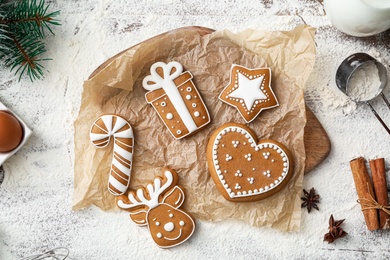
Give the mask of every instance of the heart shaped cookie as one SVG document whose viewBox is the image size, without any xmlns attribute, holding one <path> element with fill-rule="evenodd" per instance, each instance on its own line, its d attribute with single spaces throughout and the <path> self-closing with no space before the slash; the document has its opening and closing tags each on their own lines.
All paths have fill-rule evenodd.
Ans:
<svg viewBox="0 0 390 260">
<path fill-rule="evenodd" d="M 266 198 L 274 194 L 280 190 L 287 184 L 293 173 L 294 164 L 291 154 L 285 146 L 273 140 L 262 140 L 258 143 L 255 133 L 245 125 L 232 123 L 228 123 L 216 129 L 209 139 L 207 150 L 208 165 L 210 173 L 218 189 L 226 200 L 237 202 L 247 202 L 259 200 Z"/>
</svg>

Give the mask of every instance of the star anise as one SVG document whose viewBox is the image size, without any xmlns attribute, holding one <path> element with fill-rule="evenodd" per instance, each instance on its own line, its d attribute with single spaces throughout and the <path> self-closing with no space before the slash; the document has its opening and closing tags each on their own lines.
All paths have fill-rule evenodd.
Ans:
<svg viewBox="0 0 390 260">
<path fill-rule="evenodd" d="M 330 243 L 334 242 L 336 239 L 340 238 L 345 237 L 348 233 L 343 230 L 340 226 L 344 221 L 345 219 L 340 220 L 336 221 L 334 220 L 333 215 L 331 215 L 329 221 L 329 232 L 324 235 L 324 241 L 328 241 L 326 242 Z"/>
<path fill-rule="evenodd" d="M 301 197 L 301 200 L 304 202 L 301 204 L 301 208 L 306 207 L 307 207 L 308 212 L 310 213 L 312 208 L 319 210 L 317 203 L 319 203 L 319 199 L 320 197 L 319 195 L 315 193 L 315 189 L 313 188 L 311 188 L 310 192 L 308 192 L 304 189 L 303 188 L 304 197 Z"/>
</svg>

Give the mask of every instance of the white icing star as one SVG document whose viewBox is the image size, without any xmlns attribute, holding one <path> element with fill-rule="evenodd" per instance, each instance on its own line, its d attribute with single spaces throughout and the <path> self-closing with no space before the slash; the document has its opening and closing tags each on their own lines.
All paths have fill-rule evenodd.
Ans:
<svg viewBox="0 0 390 260">
<path fill-rule="evenodd" d="M 260 88 L 262 82 L 264 78 L 264 75 L 260 77 L 254 79 L 250 79 L 240 73 L 238 73 L 238 88 L 232 92 L 228 95 L 229 97 L 238 98 L 243 100 L 248 110 L 250 110 L 255 102 L 257 100 L 262 99 L 266 99 L 267 97 L 266 96 Z"/>
</svg>

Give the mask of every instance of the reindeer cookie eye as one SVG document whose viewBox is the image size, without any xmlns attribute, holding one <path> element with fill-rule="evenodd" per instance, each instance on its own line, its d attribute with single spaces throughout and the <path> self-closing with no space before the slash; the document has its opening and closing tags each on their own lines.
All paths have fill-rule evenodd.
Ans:
<svg viewBox="0 0 390 260">
<path fill-rule="evenodd" d="M 156 226 L 160 226 L 160 222 L 156 221 L 158 222 L 155 222 L 155 224 Z"/>
<path fill-rule="evenodd" d="M 156 234 L 157 238 L 162 238 L 162 234 L 160 233 L 158 233 Z"/>
<path fill-rule="evenodd" d="M 185 222 L 184 221 L 180 221 L 179 224 L 180 226 L 184 226 L 185 224 Z"/>
<path fill-rule="evenodd" d="M 169 216 L 171 218 L 174 216 L 173 213 L 170 213 Z"/>
</svg>

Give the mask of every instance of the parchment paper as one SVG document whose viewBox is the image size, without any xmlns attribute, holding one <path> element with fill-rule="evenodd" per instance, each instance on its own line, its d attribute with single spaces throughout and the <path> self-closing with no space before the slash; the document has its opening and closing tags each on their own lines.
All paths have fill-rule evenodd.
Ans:
<svg viewBox="0 0 390 260">
<path fill-rule="evenodd" d="M 192 30 L 179 30 L 147 41 L 121 54 L 102 70 L 85 82 L 79 115 L 75 123 L 75 175 L 73 209 L 78 210 L 91 205 L 95 205 L 104 211 L 118 209 L 115 205 L 115 197 L 108 192 L 107 183 L 112 157 L 112 145 L 104 149 L 95 149 L 91 144 L 89 138 L 90 127 L 94 120 L 102 114 L 111 113 L 121 115 L 131 123 L 135 137 L 135 144 L 130 188 L 134 189 L 153 180 L 155 176 L 162 175 L 163 167 L 169 167 L 177 171 L 180 177 L 180 183 L 186 190 L 186 201 L 183 207 L 197 219 L 219 221 L 230 218 L 243 220 L 256 227 L 266 226 L 285 231 L 299 231 L 301 214 L 300 208 L 305 156 L 303 136 L 306 119 L 303 88 L 315 62 L 314 29 L 308 26 L 299 26 L 292 31 L 280 32 L 249 30 L 236 34 L 226 30 L 202 36 Z M 214 129 L 227 122 L 245 123 L 236 109 L 218 100 L 218 95 L 229 82 L 231 63 L 239 64 L 251 68 L 270 67 L 272 71 L 272 86 L 281 106 L 264 111 L 249 125 L 257 134 L 259 139 L 271 138 L 285 144 L 293 154 L 295 162 L 294 177 L 282 191 L 265 200 L 249 203 L 235 203 L 226 201 L 217 190 L 208 172 L 206 154 L 207 141 Z M 169 62 L 174 60 L 179 62 L 194 75 L 194 81 L 208 108 L 212 119 L 212 123 L 194 135 L 180 140 L 175 140 L 158 117 L 157 112 L 144 100 L 146 91 L 142 87 L 142 79 L 149 74 L 150 66 L 157 61 Z"/>
</svg>

